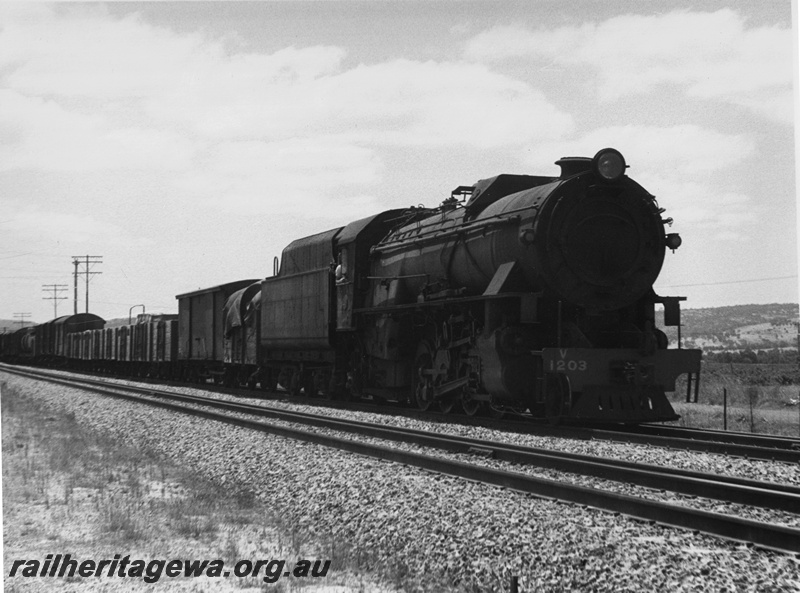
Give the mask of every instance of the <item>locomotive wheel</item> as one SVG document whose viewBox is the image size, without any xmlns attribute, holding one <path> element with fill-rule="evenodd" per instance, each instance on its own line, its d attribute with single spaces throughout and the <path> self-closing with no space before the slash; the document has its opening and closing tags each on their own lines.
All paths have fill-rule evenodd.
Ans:
<svg viewBox="0 0 800 593">
<path fill-rule="evenodd" d="M 485 410 L 485 406 L 482 401 L 473 399 L 475 389 L 466 384 L 456 397 L 456 400 L 460 405 L 464 413 L 469 416 L 475 416 L 481 413 Z M 462 364 L 459 371 L 459 378 L 463 378 L 469 375 L 470 369 L 468 365 Z"/>
<path fill-rule="evenodd" d="M 289 379 L 289 383 L 288 390 L 291 395 L 297 397 L 301 395 L 302 387 L 300 379 L 300 374 L 296 371 L 294 371 Z"/>
<path fill-rule="evenodd" d="M 453 411 L 456 406 L 457 401 L 456 397 L 447 397 L 439 401 L 438 407 L 442 413 L 449 413 Z"/>
<path fill-rule="evenodd" d="M 259 373 L 258 377 L 259 386 L 262 391 L 269 392 L 273 392 L 277 391 L 277 382 L 274 377 L 272 369 L 267 368 Z"/>
<path fill-rule="evenodd" d="M 461 396 L 461 404 L 464 411 L 466 415 L 470 416 L 474 416 L 478 415 L 482 411 L 484 407 L 481 401 L 472 399 L 471 394 L 465 392 Z"/>
<path fill-rule="evenodd" d="M 423 411 L 429 410 L 434 402 L 432 395 L 432 391 L 434 386 L 434 382 L 432 377 L 433 363 L 432 349 L 425 340 L 418 345 L 412 380 L 413 397 L 419 409 Z"/>
<path fill-rule="evenodd" d="M 565 409 L 565 403 L 569 398 L 571 390 L 569 379 L 566 375 L 558 373 L 547 373 L 545 383 L 546 387 L 545 402 L 545 416 L 551 425 L 555 425 L 559 424 L 564 413 Z"/>
<path fill-rule="evenodd" d="M 346 379 L 342 379 L 337 382 L 335 378 L 332 382 L 332 391 L 334 399 L 340 399 L 343 401 L 357 401 L 360 397 L 356 391 L 350 388 Z"/>
<path fill-rule="evenodd" d="M 307 397 L 316 398 L 318 395 L 318 391 L 314 379 L 313 375 L 307 372 L 302 375 L 301 380 L 302 394 Z"/>
<path fill-rule="evenodd" d="M 319 396 L 325 400 L 329 400 L 333 399 L 335 387 L 330 371 L 324 370 L 319 370 L 314 373 L 313 380 L 312 382 L 315 396 Z"/>
</svg>

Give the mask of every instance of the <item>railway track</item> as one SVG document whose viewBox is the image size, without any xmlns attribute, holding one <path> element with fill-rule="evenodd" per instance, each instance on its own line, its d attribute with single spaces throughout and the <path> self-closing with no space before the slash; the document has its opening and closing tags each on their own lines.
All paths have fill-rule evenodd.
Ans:
<svg viewBox="0 0 800 593">
<path fill-rule="evenodd" d="M 67 378 L 37 371 L 10 369 L 3 365 L 2 370 L 29 377 L 154 405 L 215 420 L 422 468 L 432 471 L 618 513 L 644 520 L 685 528 L 795 554 L 800 553 L 800 529 L 695 509 L 669 503 L 535 477 L 521 473 L 503 470 L 346 438 L 340 436 L 252 419 L 252 415 L 265 416 L 280 421 L 460 453 L 472 454 L 518 464 L 522 464 L 597 477 L 695 496 L 796 513 L 800 513 L 800 488 L 791 486 L 682 470 L 516 446 L 507 444 L 339 419 L 199 396 L 181 394 L 152 388 L 116 384 L 85 378 Z"/>
<path fill-rule="evenodd" d="M 780 451 L 784 450 L 800 452 L 800 438 L 786 436 L 757 434 L 733 431 L 688 428 L 666 425 L 642 424 L 630 428 L 630 432 L 643 435 L 665 436 L 671 438 L 679 438 L 688 440 L 707 441 L 759 447 L 768 450 Z"/>
<path fill-rule="evenodd" d="M 644 445 L 674 449 L 718 454 L 751 459 L 792 463 L 800 463 L 800 438 L 716 430 L 696 429 L 666 425 L 647 424 L 631 426 L 620 425 L 580 426 L 554 426 L 521 416 L 516 420 L 510 418 L 475 417 L 449 413 L 427 411 L 362 401 L 341 401 L 292 396 L 285 392 L 254 391 L 242 388 L 225 388 L 212 384 L 190 384 L 160 381 L 153 384 L 167 384 L 177 387 L 192 387 L 217 390 L 223 393 L 251 398 L 255 392 L 259 398 L 293 401 L 306 405 L 400 416 L 424 421 L 482 427 L 499 431 L 578 440 L 592 440 Z M 22 367 L 0 364 L 0 368 L 11 369 Z M 157 380 L 139 378 L 130 380 L 146 382 Z"/>
<path fill-rule="evenodd" d="M 598 440 L 638 444 L 755 459 L 793 463 L 800 463 L 800 439 L 781 436 L 687 428 L 665 425 L 610 426 L 584 427 L 560 425 L 554 426 L 525 419 L 514 420 L 472 417 L 448 413 L 430 412 L 365 403 L 321 401 L 308 398 L 301 400 L 304 404 L 384 414 L 388 413 L 431 422 L 454 423 L 469 426 L 479 426 L 500 431 L 583 440 Z"/>
</svg>

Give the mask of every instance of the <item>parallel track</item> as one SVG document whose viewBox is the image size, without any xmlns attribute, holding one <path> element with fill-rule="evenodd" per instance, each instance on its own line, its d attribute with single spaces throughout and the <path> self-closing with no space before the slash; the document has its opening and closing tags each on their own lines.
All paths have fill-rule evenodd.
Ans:
<svg viewBox="0 0 800 593">
<path fill-rule="evenodd" d="M 800 489 L 789 486 L 597 458 L 459 437 L 452 437 L 421 431 L 337 419 L 197 396 L 191 396 L 145 387 L 136 387 L 86 379 L 73 379 L 1 366 L 2 370 L 30 377 L 150 404 L 291 438 L 303 440 L 464 478 L 615 512 L 645 520 L 686 528 L 786 552 L 800 553 L 800 529 L 754 521 L 601 490 L 583 487 L 397 449 L 219 413 L 172 402 L 178 401 L 197 406 L 221 408 L 241 414 L 268 416 L 287 422 L 299 423 L 452 451 L 490 456 L 497 459 L 589 475 L 697 496 L 800 513 Z"/>
<path fill-rule="evenodd" d="M 748 433 L 742 432 L 680 427 L 668 425 L 642 424 L 634 427 L 630 427 L 626 430 L 639 435 L 653 435 L 697 441 L 710 441 L 741 445 L 753 446 L 768 450 L 782 451 L 786 450 L 800 453 L 800 438 L 786 436 Z"/>
<path fill-rule="evenodd" d="M 669 425 L 644 424 L 640 425 L 556 426 L 533 420 L 529 417 L 510 415 L 502 419 L 487 417 L 471 417 L 457 414 L 427 411 L 396 406 L 379 405 L 362 401 L 358 402 L 309 398 L 289 395 L 285 392 L 256 391 L 239 388 L 224 388 L 211 384 L 194 385 L 149 379 L 131 379 L 146 382 L 162 383 L 180 387 L 190 386 L 204 389 L 211 389 L 245 397 L 252 397 L 256 392 L 260 398 L 285 399 L 307 405 L 402 416 L 432 422 L 478 426 L 501 431 L 578 440 L 598 440 L 647 445 L 666 448 L 719 454 L 737 457 L 794 463 L 800 463 L 800 438 L 772 435 L 689 428 Z M 21 368 L 0 363 L 0 368 Z"/>
<path fill-rule="evenodd" d="M 360 403 L 345 403 L 303 399 L 301 403 L 329 407 L 333 405 L 338 408 L 404 416 L 428 421 L 486 427 L 491 429 L 550 437 L 557 437 L 581 440 L 599 440 L 647 445 L 667 448 L 719 454 L 737 457 L 794 463 L 800 463 L 800 439 L 781 436 L 687 428 L 666 425 L 614 426 L 581 427 L 564 425 L 557 426 L 525 420 L 481 418 L 435 412 L 428 412 Z"/>
</svg>

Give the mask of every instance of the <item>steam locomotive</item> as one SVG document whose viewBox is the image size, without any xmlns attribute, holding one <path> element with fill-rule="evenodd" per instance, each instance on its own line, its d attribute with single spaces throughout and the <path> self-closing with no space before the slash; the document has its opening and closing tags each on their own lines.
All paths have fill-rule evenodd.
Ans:
<svg viewBox="0 0 800 593">
<path fill-rule="evenodd" d="M 653 290 L 668 248 L 675 251 L 682 244 L 678 234 L 664 231 L 673 221 L 665 218 L 654 196 L 626 175 L 627 164 L 621 152 L 607 147 L 592 157 L 562 157 L 559 177 L 503 174 L 458 188 L 437 208 L 416 207 L 390 210 L 290 243 L 275 261 L 272 277 L 239 281 L 178 296 L 178 316 L 140 316 L 139 323 L 108 330 L 96 316 L 68 316 L 6 336 L 0 344 L 5 357 L 71 362 L 105 371 L 169 376 L 192 381 L 243 384 L 326 398 L 356 397 L 405 402 L 423 409 L 463 410 L 466 414 L 524 412 L 556 422 L 623 422 L 664 421 L 678 418 L 666 396 L 681 374 L 688 374 L 687 389 L 698 388 L 701 351 L 669 347 L 666 335 L 655 326 L 656 304 L 664 306 L 664 326 L 680 326 L 680 297 L 659 297 Z"/>
</svg>

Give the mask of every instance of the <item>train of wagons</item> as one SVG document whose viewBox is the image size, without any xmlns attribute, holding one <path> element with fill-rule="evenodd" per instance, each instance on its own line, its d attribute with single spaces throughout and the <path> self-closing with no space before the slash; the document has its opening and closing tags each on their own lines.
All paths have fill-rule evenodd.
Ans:
<svg viewBox="0 0 800 593">
<path fill-rule="evenodd" d="M 177 295 L 179 315 L 140 315 L 136 323 L 107 329 L 102 318 L 88 313 L 65 316 L 2 336 L 2 359 L 75 367 L 110 373 L 285 390 L 290 394 L 403 402 L 425 409 L 462 411 L 466 414 L 524 412 L 555 422 L 621 422 L 668 421 L 677 417 L 665 393 L 676 390 L 676 378 L 687 373 L 687 399 L 700 380 L 701 351 L 669 347 L 666 335 L 656 325 L 656 305 L 662 305 L 665 326 L 680 326 L 680 297 L 656 295 L 653 288 L 668 249 L 676 249 L 682 242 L 652 195 L 626 174 L 626 161 L 619 151 L 608 148 L 588 157 L 562 157 L 559 177 L 503 174 L 458 188 L 436 208 L 415 207 L 390 210 L 290 243 L 275 262 L 272 277 L 248 279 Z"/>
</svg>

